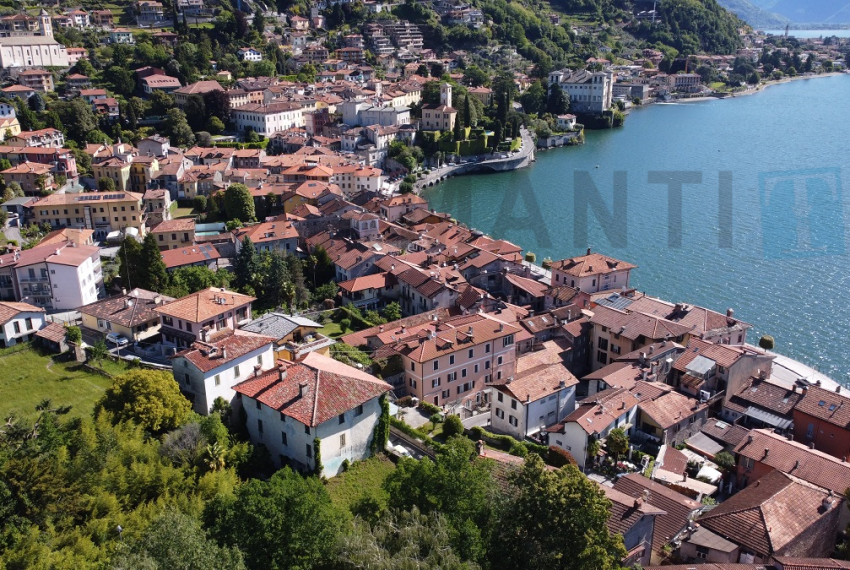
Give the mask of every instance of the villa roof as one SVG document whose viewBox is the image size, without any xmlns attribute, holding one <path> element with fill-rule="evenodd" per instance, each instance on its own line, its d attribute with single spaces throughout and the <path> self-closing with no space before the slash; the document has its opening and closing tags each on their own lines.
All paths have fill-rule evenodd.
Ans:
<svg viewBox="0 0 850 570">
<path fill-rule="evenodd" d="M 230 311 L 237 307 L 253 302 L 257 298 L 227 290 L 210 287 L 154 309 L 159 314 L 197 323 L 210 319 L 224 312 Z"/>
</svg>

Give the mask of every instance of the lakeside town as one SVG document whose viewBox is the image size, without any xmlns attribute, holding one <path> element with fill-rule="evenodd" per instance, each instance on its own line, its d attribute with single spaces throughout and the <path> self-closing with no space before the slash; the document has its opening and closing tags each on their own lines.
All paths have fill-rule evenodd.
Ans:
<svg viewBox="0 0 850 570">
<path fill-rule="evenodd" d="M 849 568 L 850 388 L 784 355 L 769 334 L 756 339 L 733 307 L 715 310 L 643 291 L 631 276 L 637 265 L 591 249 L 553 261 L 476 230 L 431 207 L 418 191 L 452 175 L 530 167 L 537 150 L 582 144 L 587 129 L 627 128 L 630 109 L 655 103 L 747 94 L 788 79 L 845 72 L 848 40 L 759 33 L 709 0 L 701 1 L 716 34 L 688 28 L 677 3 L 587 2 L 574 11 L 545 2 L 282 2 L 277 4 L 142 0 L 110 7 L 52 2 L 2 8 L 0 19 L 0 248 L 0 567 L 225 568 L 704 568 L 708 570 Z"/>
</svg>

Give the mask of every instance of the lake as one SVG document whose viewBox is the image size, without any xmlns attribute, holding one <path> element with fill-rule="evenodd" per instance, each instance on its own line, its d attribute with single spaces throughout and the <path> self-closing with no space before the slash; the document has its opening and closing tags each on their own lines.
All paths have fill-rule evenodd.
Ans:
<svg viewBox="0 0 850 570">
<path fill-rule="evenodd" d="M 454 178 L 424 193 L 434 209 L 452 212 L 459 221 L 499 238 L 510 240 L 542 258 L 560 259 L 584 252 L 587 247 L 639 265 L 632 278 L 632 286 L 670 301 L 696 303 L 722 312 L 733 307 L 736 316 L 753 324 L 752 343 L 765 333 L 775 336 L 777 350 L 812 366 L 850 385 L 850 357 L 844 344 L 850 336 L 850 303 L 846 297 L 850 278 L 847 236 L 848 211 L 846 164 L 850 149 L 850 111 L 847 104 L 850 75 L 791 81 L 754 95 L 694 103 L 653 105 L 633 110 L 622 129 L 588 132 L 584 146 L 540 152 L 531 168 L 505 173 Z M 667 190 L 681 180 L 681 192 Z"/>
</svg>

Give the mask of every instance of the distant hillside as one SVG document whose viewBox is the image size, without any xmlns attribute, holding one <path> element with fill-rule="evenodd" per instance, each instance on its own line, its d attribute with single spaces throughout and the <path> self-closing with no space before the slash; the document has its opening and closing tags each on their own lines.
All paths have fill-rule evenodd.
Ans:
<svg viewBox="0 0 850 570">
<path fill-rule="evenodd" d="M 759 8 L 787 18 L 793 23 L 850 24 L 850 1 L 846 0 L 748 0 Z"/>
<path fill-rule="evenodd" d="M 791 22 L 789 19 L 774 13 L 770 12 L 759 7 L 749 0 L 717 0 L 721 5 L 755 28 L 780 28 Z"/>
</svg>

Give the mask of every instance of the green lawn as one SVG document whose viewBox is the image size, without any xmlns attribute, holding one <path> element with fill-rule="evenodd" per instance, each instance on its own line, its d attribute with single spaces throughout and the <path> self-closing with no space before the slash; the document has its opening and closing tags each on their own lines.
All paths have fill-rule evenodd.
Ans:
<svg viewBox="0 0 850 570">
<path fill-rule="evenodd" d="M 383 455 L 377 455 L 366 460 L 352 464 L 349 470 L 331 479 L 327 485 L 327 489 L 335 505 L 349 509 L 361 499 L 367 497 L 376 499 L 385 508 L 389 496 L 382 488 L 383 483 L 387 476 L 395 470 L 395 464 Z"/>
<path fill-rule="evenodd" d="M 343 334 L 342 330 L 339 323 L 332 321 L 328 321 L 322 328 L 318 330 L 319 333 L 327 337 L 333 338 L 337 338 Z"/>
<path fill-rule="evenodd" d="M 0 350 L 0 419 L 4 419 L 12 412 L 21 417 L 33 417 L 36 405 L 45 399 L 50 399 L 53 405 L 72 405 L 70 415 L 78 417 L 91 414 L 94 404 L 112 382 L 108 377 L 88 371 L 75 362 L 54 362 L 50 356 L 42 354 L 31 348 L 20 345 L 12 348 Z M 114 375 L 126 369 L 123 364 L 110 362 L 104 362 L 104 369 Z"/>
<path fill-rule="evenodd" d="M 176 201 L 175 203 L 175 207 L 172 208 L 172 218 L 176 219 L 179 218 L 183 218 L 192 216 L 195 210 L 191 207 L 176 207 Z"/>
</svg>

